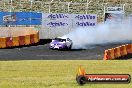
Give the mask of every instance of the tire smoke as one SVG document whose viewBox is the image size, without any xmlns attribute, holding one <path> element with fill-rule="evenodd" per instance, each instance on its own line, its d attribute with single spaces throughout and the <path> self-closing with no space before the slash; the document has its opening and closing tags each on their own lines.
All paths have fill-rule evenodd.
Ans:
<svg viewBox="0 0 132 88">
<path fill-rule="evenodd" d="M 112 22 L 110 23 L 106 23 L 98 24 L 97 26 L 93 27 L 82 27 L 78 28 L 66 35 L 65 36 L 70 38 L 73 42 L 73 44 L 72 48 L 75 49 L 85 49 L 89 48 L 87 47 L 88 45 L 101 44 L 111 43 L 118 42 L 123 42 L 128 40 L 132 40 L 132 27 L 130 23 L 131 22 L 127 22 L 130 20 L 124 20 L 123 22 L 119 23 Z"/>
</svg>

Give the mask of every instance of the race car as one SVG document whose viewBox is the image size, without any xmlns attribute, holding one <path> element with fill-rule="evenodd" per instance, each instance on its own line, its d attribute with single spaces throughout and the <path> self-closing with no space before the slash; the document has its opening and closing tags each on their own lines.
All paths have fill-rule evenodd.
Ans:
<svg viewBox="0 0 132 88">
<path fill-rule="evenodd" d="M 53 39 L 51 43 L 50 44 L 50 48 L 53 49 L 71 49 L 72 47 L 72 40 L 69 38 L 63 37 L 59 37 L 54 39 Z"/>
</svg>

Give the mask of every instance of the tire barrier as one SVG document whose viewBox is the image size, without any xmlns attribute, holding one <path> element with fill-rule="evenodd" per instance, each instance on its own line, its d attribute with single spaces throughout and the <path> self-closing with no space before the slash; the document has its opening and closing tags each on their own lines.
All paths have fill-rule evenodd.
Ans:
<svg viewBox="0 0 132 88">
<path fill-rule="evenodd" d="M 4 31 L 2 35 L 0 32 L 0 48 L 5 48 L 17 46 L 29 45 L 39 42 L 39 34 L 37 30 L 32 30 L 35 28 L 31 27 L 10 27 L 10 29 L 9 29 L 7 27 L 2 27 L 1 26 L 0 31 Z M 7 31 L 7 28 L 9 30 L 8 31 L 8 32 L 5 33 L 5 31 Z"/>
<path fill-rule="evenodd" d="M 110 49 L 109 48 L 110 55 L 110 59 L 114 59 L 115 58 L 114 53 L 114 48 Z"/>
<path fill-rule="evenodd" d="M 30 35 L 26 35 L 25 38 L 25 45 L 29 45 L 30 43 Z"/>
<path fill-rule="evenodd" d="M 4 37 L 0 38 L 0 48 L 6 48 L 6 39 L 7 38 Z"/>
<path fill-rule="evenodd" d="M 13 41 L 13 46 L 19 46 L 19 37 L 12 37 Z"/>
<path fill-rule="evenodd" d="M 20 46 L 25 45 L 25 36 L 19 36 L 19 44 Z"/>
<path fill-rule="evenodd" d="M 120 47 L 116 47 L 115 49 L 114 47 L 114 54 L 115 58 L 117 58 L 121 57 L 120 51 Z"/>
<path fill-rule="evenodd" d="M 120 45 L 120 52 L 121 56 L 126 56 L 127 54 L 126 45 L 122 45 L 121 47 Z"/>
<path fill-rule="evenodd" d="M 11 37 L 7 37 L 6 40 L 6 46 L 8 47 L 12 47 L 13 46 L 13 42 Z"/>
<path fill-rule="evenodd" d="M 39 40 L 39 34 L 38 32 L 35 36 L 34 34 L 34 41 L 36 44 Z"/>
<path fill-rule="evenodd" d="M 132 54 L 132 44 L 126 44 L 126 49 L 128 54 Z"/>
<path fill-rule="evenodd" d="M 125 44 L 127 45 L 122 45 L 111 49 L 105 50 L 104 57 L 103 59 L 106 60 L 119 59 L 117 58 L 126 57 L 128 55 L 132 54 L 132 44 Z"/>
<path fill-rule="evenodd" d="M 105 50 L 105 52 L 104 59 L 107 60 L 114 59 L 114 49 L 107 49 L 109 50 Z"/>
<path fill-rule="evenodd" d="M 30 37 L 30 41 L 31 43 L 35 43 L 34 38 L 34 34 L 31 34 Z"/>
</svg>

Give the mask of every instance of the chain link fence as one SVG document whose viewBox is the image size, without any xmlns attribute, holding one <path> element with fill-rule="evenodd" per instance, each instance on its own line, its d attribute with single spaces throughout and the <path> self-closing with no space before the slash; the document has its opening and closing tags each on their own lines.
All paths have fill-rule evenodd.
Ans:
<svg viewBox="0 0 132 88">
<path fill-rule="evenodd" d="M 92 13 L 90 14 L 96 13 L 98 16 L 98 22 L 103 21 L 104 13 L 104 6 L 120 6 L 124 5 L 125 11 L 125 12 L 127 16 L 131 14 L 132 8 L 132 0 L 0 0 L 0 10 L 3 11 L 11 11 L 15 12 L 24 11 L 34 11 L 48 13 L 74 13 L 83 14 Z"/>
</svg>

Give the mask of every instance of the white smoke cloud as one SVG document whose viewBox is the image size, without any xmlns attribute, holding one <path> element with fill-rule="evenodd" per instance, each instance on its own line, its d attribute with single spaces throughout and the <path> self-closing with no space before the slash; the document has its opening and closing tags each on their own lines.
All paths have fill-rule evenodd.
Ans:
<svg viewBox="0 0 132 88">
<path fill-rule="evenodd" d="M 118 23 L 114 22 L 103 24 L 105 23 L 99 24 L 95 27 L 84 27 L 78 28 L 66 35 L 65 36 L 70 38 L 73 42 L 73 44 L 72 48 L 75 49 L 86 49 L 88 45 L 98 44 L 102 44 L 116 42 L 121 42 L 125 40 L 125 41 L 128 40 L 132 40 L 132 27 L 128 21 L 130 20 L 125 20 L 121 23 Z"/>
</svg>

